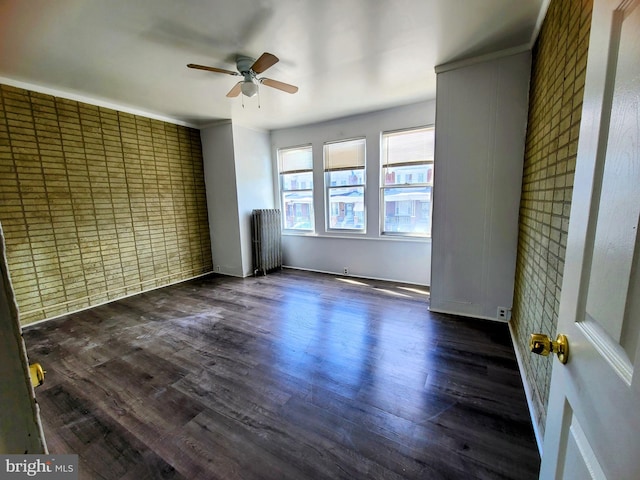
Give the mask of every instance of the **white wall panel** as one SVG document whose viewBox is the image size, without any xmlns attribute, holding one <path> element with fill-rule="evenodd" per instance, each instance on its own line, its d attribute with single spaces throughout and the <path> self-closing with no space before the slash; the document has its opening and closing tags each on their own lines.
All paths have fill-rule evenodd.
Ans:
<svg viewBox="0 0 640 480">
<path fill-rule="evenodd" d="M 208 214 L 214 270 L 220 273 L 235 276 L 243 276 L 241 243 L 238 208 L 238 199 L 236 183 L 236 172 L 233 139 L 233 132 L 231 122 L 206 128 L 201 130 L 201 135 Z"/>
<path fill-rule="evenodd" d="M 485 318 L 496 318 L 498 306 L 510 308 L 512 303 L 518 230 L 518 218 L 528 101 L 528 85 L 530 69 L 530 52 L 518 54 L 444 71 L 438 74 L 435 170 L 431 290 L 431 310 Z"/>
<path fill-rule="evenodd" d="M 256 130 L 234 125 L 233 130 L 233 140 L 234 148 L 239 222 L 243 276 L 253 275 L 251 219 L 252 210 L 274 208 L 274 196 L 269 136 L 269 132 Z"/>
</svg>

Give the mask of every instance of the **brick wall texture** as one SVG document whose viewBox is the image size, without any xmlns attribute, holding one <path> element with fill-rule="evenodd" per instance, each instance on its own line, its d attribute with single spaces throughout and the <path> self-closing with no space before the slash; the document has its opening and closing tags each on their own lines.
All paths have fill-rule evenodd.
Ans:
<svg viewBox="0 0 640 480">
<path fill-rule="evenodd" d="M 200 138 L 198 130 L 0 84 L 0 219 L 5 233 L 9 268 L 23 324 L 59 315 L 188 278 L 211 271 L 212 267 Z"/>
<path fill-rule="evenodd" d="M 529 354 L 529 334 L 536 332 L 547 333 L 555 338 L 563 273 L 584 87 L 592 4 L 592 0 L 552 0 L 533 52 L 529 113 L 526 141 L 523 183 L 520 210 L 518 253 L 512 323 L 516 343 L 523 360 L 524 374 L 531 389 L 534 412 L 540 431 L 544 432 L 551 374 L 552 358 Z"/>
</svg>

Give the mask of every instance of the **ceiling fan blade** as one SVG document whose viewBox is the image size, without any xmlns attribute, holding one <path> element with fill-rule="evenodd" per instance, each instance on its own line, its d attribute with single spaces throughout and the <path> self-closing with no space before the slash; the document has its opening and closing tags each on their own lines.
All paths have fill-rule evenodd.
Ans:
<svg viewBox="0 0 640 480">
<path fill-rule="evenodd" d="M 280 60 L 274 55 L 267 52 L 264 52 L 254 63 L 251 68 L 256 74 L 262 73 Z"/>
<path fill-rule="evenodd" d="M 263 78 L 259 80 L 263 84 L 280 90 L 292 94 L 298 92 L 298 87 L 290 84 L 267 78 Z"/>
<path fill-rule="evenodd" d="M 226 96 L 232 98 L 232 97 L 236 97 L 240 94 L 241 90 L 242 81 L 238 82 L 237 82 L 235 86 L 228 92 Z"/>
<path fill-rule="evenodd" d="M 194 64 L 188 64 L 187 66 L 188 68 L 204 70 L 218 73 L 222 73 L 236 76 L 241 74 L 237 72 L 219 68 L 200 65 Z"/>
</svg>

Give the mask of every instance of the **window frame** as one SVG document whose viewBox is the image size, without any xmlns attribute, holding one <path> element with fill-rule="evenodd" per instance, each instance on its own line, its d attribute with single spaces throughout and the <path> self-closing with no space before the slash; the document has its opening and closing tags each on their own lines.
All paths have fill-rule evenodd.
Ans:
<svg viewBox="0 0 640 480">
<path fill-rule="evenodd" d="M 367 228 L 367 207 L 366 200 L 367 196 L 366 187 L 367 180 L 366 157 L 367 148 L 365 136 L 329 141 L 323 143 L 323 170 L 325 187 L 324 192 L 325 200 L 324 204 L 325 208 L 325 231 L 331 233 L 354 234 L 366 234 Z M 331 226 L 332 221 L 331 202 L 331 191 L 352 187 L 362 188 L 362 202 L 363 206 L 362 215 L 362 228 L 343 228 Z M 346 167 L 333 169 L 327 168 L 327 148 L 333 145 L 350 142 L 362 142 L 362 149 L 363 163 L 361 167 L 356 165 L 354 168 Z M 362 182 L 355 184 L 339 185 L 331 186 L 331 172 L 346 171 L 349 170 L 362 170 Z"/>
<path fill-rule="evenodd" d="M 433 193 L 435 144 L 430 156 L 432 157 L 421 160 L 401 162 L 388 162 L 387 158 L 388 152 L 384 149 L 385 141 L 385 136 L 422 131 L 432 131 L 435 139 L 435 125 L 424 125 L 422 126 L 385 131 L 380 133 L 380 176 L 379 211 L 380 235 L 387 237 L 394 237 L 424 239 L 430 239 L 432 235 Z M 386 213 L 385 194 L 387 190 L 394 189 L 415 189 L 418 188 L 426 188 L 430 189 L 428 232 L 423 233 L 419 232 L 407 232 L 389 231 L 385 230 L 386 222 Z M 424 181 L 390 185 L 386 184 L 387 170 L 395 165 L 400 167 L 425 165 Z M 414 205 L 410 208 L 417 211 L 417 207 Z M 429 169 L 431 169 L 431 180 L 429 180 Z"/>
<path fill-rule="evenodd" d="M 312 144 L 305 144 L 294 146 L 277 148 L 278 168 L 279 196 L 282 215 L 282 223 L 283 233 L 305 235 L 315 233 L 314 183 L 313 152 L 313 148 Z M 299 228 L 287 227 L 287 214 L 285 198 L 285 194 L 292 192 L 308 192 L 311 199 L 309 206 L 310 228 Z M 306 169 L 283 170 L 283 153 L 288 151 L 303 150 L 309 150 L 311 161 L 310 167 Z M 304 174 L 305 172 L 311 175 L 311 188 L 285 188 L 285 175 Z"/>
</svg>

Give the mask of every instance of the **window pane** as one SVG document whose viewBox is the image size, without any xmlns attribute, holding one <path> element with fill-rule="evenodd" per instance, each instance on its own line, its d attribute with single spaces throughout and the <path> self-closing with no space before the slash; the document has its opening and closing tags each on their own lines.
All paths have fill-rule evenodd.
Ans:
<svg viewBox="0 0 640 480">
<path fill-rule="evenodd" d="M 384 219 L 384 232 L 389 233 L 406 233 L 424 235 L 430 235 L 431 229 L 431 209 L 432 187 L 397 187 L 395 188 L 384 188 L 384 205 L 383 209 Z"/>
<path fill-rule="evenodd" d="M 306 191 L 284 192 L 283 195 L 284 229 L 303 230 L 313 230 L 313 195 L 311 190 Z"/>
<path fill-rule="evenodd" d="M 359 169 L 357 170 L 351 170 L 333 171 L 328 173 L 329 179 L 329 186 L 333 187 L 336 186 L 359 185 L 364 185 L 364 169 Z"/>
<path fill-rule="evenodd" d="M 392 166 L 383 169 L 384 181 L 384 185 L 400 185 L 422 183 L 432 184 L 433 180 L 433 164 L 416 164 L 418 165 L 396 166 Z"/>
<path fill-rule="evenodd" d="M 349 187 L 345 188 L 329 188 L 329 227 L 333 229 L 364 229 L 364 187 Z"/>
<path fill-rule="evenodd" d="M 313 175 L 311 171 L 306 172 L 291 174 L 282 174 L 282 186 L 283 190 L 304 190 L 313 188 Z"/>
</svg>

